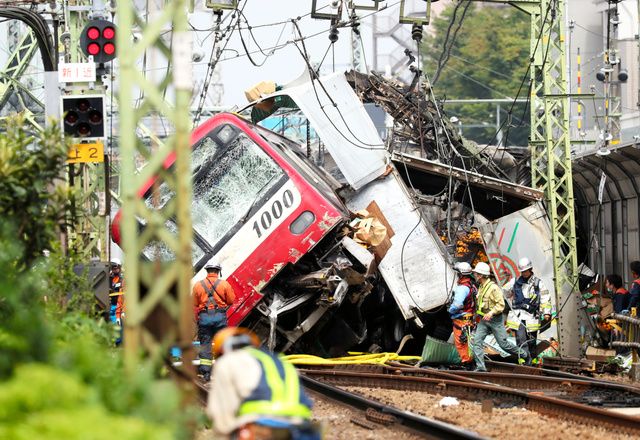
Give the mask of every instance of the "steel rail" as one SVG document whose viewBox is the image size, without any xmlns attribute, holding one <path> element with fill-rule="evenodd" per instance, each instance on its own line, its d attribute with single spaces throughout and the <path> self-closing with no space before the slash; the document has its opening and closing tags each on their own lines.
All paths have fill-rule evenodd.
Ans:
<svg viewBox="0 0 640 440">
<path fill-rule="evenodd" d="M 511 372 L 473 372 L 462 370 L 443 371 L 427 368 L 406 367 L 393 362 L 392 366 L 396 371 L 406 375 L 413 375 L 431 377 L 440 377 L 445 379 L 462 380 L 480 383 L 491 383 L 523 391 L 553 391 L 556 397 L 596 406 L 621 407 L 640 407 L 640 388 L 630 385 L 613 382 L 609 382 L 581 376 L 561 377 Z M 548 371 L 554 373 L 553 369 Z"/>
<path fill-rule="evenodd" d="M 477 434 L 460 428 L 455 426 L 390 406 L 354 393 L 349 392 L 321 381 L 316 380 L 308 376 L 301 375 L 301 380 L 305 388 L 346 405 L 365 411 L 372 408 L 385 415 L 391 415 L 403 426 L 419 433 L 426 438 L 437 439 L 479 439 L 484 438 Z"/>
<path fill-rule="evenodd" d="M 564 378 L 588 380 L 595 383 L 618 385 L 617 382 L 580 375 L 578 374 L 544 368 L 529 366 L 519 365 L 503 362 L 487 360 L 486 363 L 487 367 L 493 372 L 508 372 L 525 375 L 547 376 Z M 632 385 L 625 385 L 632 388 L 640 388 L 640 387 Z"/>
<path fill-rule="evenodd" d="M 524 391 L 542 391 L 547 390 L 562 391 L 573 397 L 587 391 L 608 393 L 615 392 L 619 394 L 619 399 L 640 399 L 640 388 L 634 386 L 585 377 L 563 372 L 560 377 L 553 375 L 556 371 L 530 367 L 525 367 L 508 364 L 504 364 L 517 368 L 509 369 L 506 373 L 493 371 L 489 373 L 477 372 L 471 372 L 463 370 L 450 370 L 446 371 L 429 368 L 417 368 L 394 362 L 384 365 L 340 365 L 305 367 L 309 369 L 328 369 L 342 371 L 354 371 L 366 373 L 373 373 L 438 378 L 478 383 L 490 383 Z M 518 375 L 518 369 L 525 369 Z M 534 374 L 529 370 L 536 370 Z M 539 373 L 551 373 L 547 375 Z"/>
<path fill-rule="evenodd" d="M 362 411 L 373 409 L 379 413 L 381 418 L 392 416 L 393 423 L 399 424 L 408 429 L 416 432 L 425 438 L 440 440 L 457 439 L 477 440 L 485 438 L 473 432 L 465 430 L 456 426 L 405 411 L 341 389 L 331 385 L 317 381 L 309 377 L 301 376 L 301 381 L 306 389 L 338 403 Z M 198 400 L 202 406 L 206 406 L 209 391 L 207 386 L 199 380 L 193 380 L 194 385 L 198 396 Z M 173 368 L 173 373 L 186 377 L 181 371 Z"/>
<path fill-rule="evenodd" d="M 345 371 L 301 370 L 302 374 L 308 377 L 316 378 L 336 386 L 359 386 L 443 394 L 467 400 L 479 400 L 491 399 L 500 403 L 507 403 L 523 407 L 544 414 L 555 416 L 562 416 L 580 423 L 596 426 L 606 426 L 617 431 L 621 431 L 634 435 L 640 435 L 640 418 L 633 417 L 543 395 L 517 390 L 502 386 L 486 383 L 414 376 L 371 373 L 361 373 L 353 371 Z"/>
</svg>

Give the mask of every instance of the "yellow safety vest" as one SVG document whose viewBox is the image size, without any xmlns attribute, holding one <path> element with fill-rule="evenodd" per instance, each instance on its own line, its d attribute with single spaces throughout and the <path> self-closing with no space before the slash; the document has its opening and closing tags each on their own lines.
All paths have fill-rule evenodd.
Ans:
<svg viewBox="0 0 640 440">
<path fill-rule="evenodd" d="M 484 316 L 485 314 L 482 310 L 485 295 L 492 285 L 495 285 L 494 281 L 488 280 L 485 284 L 480 286 L 478 293 L 478 297 L 476 314 L 479 316 Z"/>
<path fill-rule="evenodd" d="M 274 360 L 271 356 L 259 350 L 252 348 L 248 349 L 251 353 L 262 365 L 265 376 L 265 380 L 271 391 L 271 400 L 267 401 L 246 401 L 240 407 L 238 413 L 239 416 L 250 414 L 267 416 L 296 417 L 307 419 L 311 418 L 311 412 L 310 408 L 300 402 L 300 392 L 299 379 L 294 366 L 286 361 L 281 361 L 284 369 L 284 378 L 281 378 Z"/>
</svg>

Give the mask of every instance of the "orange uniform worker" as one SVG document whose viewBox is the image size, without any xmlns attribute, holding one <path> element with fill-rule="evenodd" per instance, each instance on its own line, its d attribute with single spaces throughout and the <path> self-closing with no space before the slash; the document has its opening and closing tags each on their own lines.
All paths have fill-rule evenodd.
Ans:
<svg viewBox="0 0 640 440">
<path fill-rule="evenodd" d="M 124 300 L 125 295 L 123 291 L 118 297 L 116 307 L 116 321 L 118 325 L 122 325 L 122 320 L 125 316 L 125 298 Z"/>
<path fill-rule="evenodd" d="M 472 278 L 472 269 L 469 263 L 465 262 L 459 262 L 455 264 L 454 269 L 457 273 L 458 277 L 457 284 L 453 292 L 453 300 L 448 310 L 452 320 L 455 345 L 461 360 L 462 366 L 467 369 L 472 369 L 473 365 L 472 358 L 472 353 L 469 346 L 470 337 L 474 327 L 473 318 L 475 310 L 475 298 L 477 294 L 477 289 Z"/>
<path fill-rule="evenodd" d="M 225 280 L 221 278 L 221 264 L 214 262 L 209 262 L 204 266 L 208 276 L 195 284 L 192 292 L 194 304 L 194 312 L 197 324 L 200 345 L 198 374 L 199 372 L 207 382 L 210 378 L 212 362 L 211 343 L 215 334 L 227 325 L 226 312 L 235 300 L 235 294 L 230 284 Z"/>
</svg>

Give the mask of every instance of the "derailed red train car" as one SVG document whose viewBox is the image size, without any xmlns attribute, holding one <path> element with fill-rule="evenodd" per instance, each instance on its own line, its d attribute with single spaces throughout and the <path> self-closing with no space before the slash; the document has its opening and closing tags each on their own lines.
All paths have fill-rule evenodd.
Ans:
<svg viewBox="0 0 640 440">
<path fill-rule="evenodd" d="M 192 149 L 193 200 L 192 204 L 194 280 L 202 278 L 205 263 L 214 258 L 222 264 L 224 277 L 231 283 L 237 295 L 236 303 L 227 311 L 230 325 L 244 325 L 252 328 L 274 349 L 285 351 L 294 348 L 308 352 L 335 353 L 356 345 L 383 344 L 384 311 L 390 295 L 369 295 L 377 289 L 373 284 L 372 258 L 347 252 L 349 239 L 342 228 L 349 219 L 349 212 L 335 192 L 337 184 L 330 176 L 307 160 L 296 144 L 279 135 L 231 114 L 219 114 L 198 127 L 191 135 Z M 162 183 L 150 180 L 139 192 L 149 206 L 160 210 L 173 196 Z M 155 246 L 150 246 L 143 252 L 146 259 L 171 258 L 170 254 Z M 119 212 L 114 221 L 113 240 L 120 244 Z M 173 159 L 168 159 L 164 167 L 173 166 Z M 154 183 L 159 190 L 153 194 Z"/>
</svg>

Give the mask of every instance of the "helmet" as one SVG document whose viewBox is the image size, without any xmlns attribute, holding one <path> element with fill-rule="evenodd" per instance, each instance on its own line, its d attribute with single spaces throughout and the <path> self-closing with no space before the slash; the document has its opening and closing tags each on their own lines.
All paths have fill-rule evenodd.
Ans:
<svg viewBox="0 0 640 440">
<path fill-rule="evenodd" d="M 112 258 L 110 263 L 111 263 L 112 266 L 122 266 L 121 260 L 118 258 L 114 258 L 116 257 Z"/>
<path fill-rule="evenodd" d="M 204 268 L 205 270 L 210 269 L 216 269 L 219 271 L 221 271 L 221 266 L 217 261 L 211 260 L 204 266 Z"/>
<path fill-rule="evenodd" d="M 464 275 L 469 275 L 472 273 L 472 269 L 470 264 L 466 262 L 459 262 L 454 265 L 454 270 L 456 270 L 459 274 Z"/>
<path fill-rule="evenodd" d="M 260 340 L 254 332 L 246 328 L 240 327 L 226 327 L 216 333 L 213 339 L 213 353 L 216 358 L 224 354 L 224 353 L 248 346 L 260 347 Z"/>
<path fill-rule="evenodd" d="M 478 262 L 473 270 L 473 272 L 485 276 L 489 276 L 491 273 L 490 268 L 488 264 L 483 262 Z"/>
<path fill-rule="evenodd" d="M 532 262 L 526 257 L 524 257 L 518 260 L 518 268 L 520 272 L 527 270 L 532 269 Z"/>
</svg>

